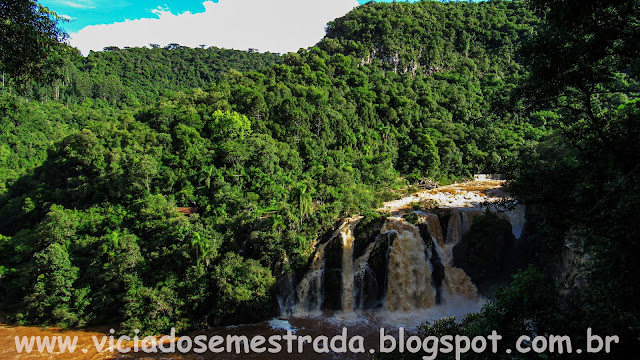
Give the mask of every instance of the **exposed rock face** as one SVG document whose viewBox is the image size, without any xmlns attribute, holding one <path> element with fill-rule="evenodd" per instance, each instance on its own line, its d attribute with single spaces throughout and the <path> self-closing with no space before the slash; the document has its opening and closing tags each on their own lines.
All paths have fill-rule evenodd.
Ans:
<svg viewBox="0 0 640 360">
<path fill-rule="evenodd" d="M 579 238 L 571 236 L 566 239 L 561 252 L 560 260 L 555 270 L 555 274 L 556 284 L 563 295 L 572 295 L 576 293 L 579 288 L 587 285 L 587 278 L 592 262 L 592 257 L 584 248 Z"/>
<path fill-rule="evenodd" d="M 342 271 L 342 261 L 343 247 L 340 237 L 335 237 L 329 241 L 324 254 L 325 263 L 323 277 L 323 295 L 322 309 L 337 310 L 341 308 Z"/>
<path fill-rule="evenodd" d="M 381 306 L 387 290 L 387 272 L 389 260 L 389 255 L 390 249 L 397 238 L 397 233 L 386 233 L 384 234 L 379 234 L 376 238 L 375 244 L 369 256 L 368 262 L 376 288 L 375 291 L 366 292 L 374 296 L 368 297 L 364 300 L 365 308 L 369 308 Z"/>
<path fill-rule="evenodd" d="M 422 201 L 411 205 L 404 200 L 387 203 L 381 211 L 393 210 L 393 217 L 386 214 L 369 218 L 355 217 L 344 220 L 334 232 L 323 237 L 310 264 L 309 270 L 302 278 L 295 291 L 295 305 L 289 301 L 284 304 L 286 312 L 303 313 L 324 310 L 340 311 L 344 313 L 367 309 L 382 308 L 392 312 L 425 309 L 452 301 L 478 301 L 480 294 L 490 294 L 491 284 L 506 281 L 517 266 L 519 237 L 524 219 L 523 207 L 500 208 L 499 204 L 506 204 L 510 201 L 500 187 L 503 181 L 492 180 L 458 184 L 427 191 L 412 198 Z M 424 208 L 420 204 L 430 205 L 436 199 L 445 199 L 447 205 L 436 209 Z M 515 224 L 518 230 L 514 232 L 511 224 Z"/>
<path fill-rule="evenodd" d="M 432 270 L 431 282 L 436 291 L 435 300 L 436 304 L 440 304 L 442 300 L 442 284 L 445 276 L 444 267 L 442 260 L 436 249 L 437 245 L 429 231 L 429 226 L 426 222 L 418 225 L 420 233 L 425 245 L 425 251 L 430 250 L 430 262 Z"/>
<path fill-rule="evenodd" d="M 355 235 L 353 246 L 353 258 L 356 259 L 362 256 L 366 251 L 368 246 L 375 241 L 380 234 L 380 230 L 387 219 L 384 215 L 373 219 L 364 219 L 357 224 L 354 231 Z"/>
<path fill-rule="evenodd" d="M 437 188 L 439 185 L 438 183 L 430 179 L 422 179 L 418 181 L 416 185 L 418 188 L 425 189 L 429 190 Z"/>
<path fill-rule="evenodd" d="M 491 285 L 506 281 L 511 274 L 510 258 L 513 254 L 516 241 L 509 222 L 488 211 L 483 215 L 475 218 L 469 230 L 458 244 L 453 248 L 454 266 L 461 268 L 468 274 L 479 289 L 482 295 L 491 295 Z"/>
</svg>

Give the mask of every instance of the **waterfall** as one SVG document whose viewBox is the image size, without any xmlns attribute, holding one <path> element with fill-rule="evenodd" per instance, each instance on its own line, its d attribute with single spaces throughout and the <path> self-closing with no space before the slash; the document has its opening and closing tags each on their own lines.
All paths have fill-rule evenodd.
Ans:
<svg viewBox="0 0 640 360">
<path fill-rule="evenodd" d="M 453 267 L 453 247 L 461 240 L 463 235 L 470 229 L 473 217 L 482 213 L 482 210 L 466 211 L 461 211 L 453 210 L 450 215 L 447 232 L 447 239 L 446 244 L 442 237 L 442 231 L 440 223 L 437 216 L 432 214 L 427 214 L 425 221 L 427 225 L 444 269 L 444 277 L 443 281 L 448 294 L 462 296 L 466 298 L 473 299 L 477 298 L 477 289 L 467 274 L 460 268 Z M 446 295 L 442 300 L 446 303 Z"/>
<path fill-rule="evenodd" d="M 500 216 L 510 222 L 512 229 L 513 236 L 517 239 L 521 239 L 526 219 L 525 217 L 526 211 L 525 205 L 521 204 L 517 204 L 512 210 L 501 212 Z"/>
<path fill-rule="evenodd" d="M 328 243 L 328 242 L 319 245 L 315 253 L 309 270 L 299 283 L 296 294 L 298 300 L 294 312 L 299 313 L 304 313 L 312 311 L 320 311 L 323 299 L 322 294 L 324 262 L 324 250 Z"/>
<path fill-rule="evenodd" d="M 477 287 L 473 284 L 469 276 L 462 269 L 450 266 L 448 267 L 445 266 L 445 279 L 446 288 L 450 294 L 455 295 L 459 295 L 469 299 L 474 299 L 478 297 L 478 291 Z"/>
<path fill-rule="evenodd" d="M 441 248 L 445 246 L 442 232 L 438 216 L 430 213 L 425 213 L 424 220 L 428 227 L 431 236 L 433 241 L 441 247 Z"/>
<path fill-rule="evenodd" d="M 431 269 L 426 256 L 425 245 L 416 226 L 409 223 L 402 219 L 389 219 L 383 228 L 383 232 L 396 231 L 399 237 L 394 241 L 390 254 L 388 283 L 385 309 L 393 311 L 406 311 L 414 309 L 432 307 L 435 303 L 435 292 L 431 284 Z"/>
<path fill-rule="evenodd" d="M 307 272 L 300 280 L 292 296 L 287 300 L 285 307 L 297 315 L 324 310 L 340 310 L 343 314 L 362 310 L 380 308 L 393 312 L 405 312 L 444 305 L 464 308 L 470 304 L 476 304 L 480 298 L 477 287 L 463 269 L 454 266 L 454 248 L 471 229 L 474 217 L 484 214 L 484 209 L 471 207 L 412 212 L 412 223 L 401 216 L 374 219 L 363 223 L 361 217 L 347 218 L 328 240 L 318 245 Z M 510 221 L 516 239 L 521 236 L 524 225 L 524 205 L 517 205 L 514 209 L 501 211 L 498 215 Z"/>
<path fill-rule="evenodd" d="M 354 301 L 354 288 L 355 276 L 354 269 L 357 265 L 354 263 L 353 254 L 354 228 L 362 218 L 360 217 L 347 220 L 343 226 L 340 234 L 342 241 L 343 248 L 342 257 L 342 284 L 341 305 L 342 311 L 347 312 L 353 311 Z"/>
<path fill-rule="evenodd" d="M 360 310 L 365 308 L 365 300 L 367 296 L 366 288 L 369 283 L 368 280 L 371 279 L 375 284 L 375 275 L 369 266 L 368 259 L 375 245 L 375 241 L 366 247 L 365 253 L 354 261 L 355 274 L 354 275 L 354 280 L 359 286 L 356 287 L 353 299 L 357 302 L 357 306 Z M 352 308 L 348 309 L 343 306 L 343 311 L 347 311 L 352 310 Z"/>
<path fill-rule="evenodd" d="M 460 212 L 455 211 L 451 213 L 448 221 L 448 225 L 446 235 L 445 244 L 456 244 L 462 238 L 461 219 Z"/>
<path fill-rule="evenodd" d="M 470 229 L 473 222 L 473 217 L 484 214 L 484 211 L 477 209 L 463 209 L 465 210 L 454 209 L 451 212 L 448 224 L 445 243 L 448 245 L 456 245 Z"/>
</svg>

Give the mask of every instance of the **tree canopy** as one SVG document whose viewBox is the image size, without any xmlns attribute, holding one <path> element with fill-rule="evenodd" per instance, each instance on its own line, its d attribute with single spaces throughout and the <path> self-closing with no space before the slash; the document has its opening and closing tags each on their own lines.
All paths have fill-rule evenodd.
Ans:
<svg viewBox="0 0 640 360">
<path fill-rule="evenodd" d="M 277 278 L 305 271 L 318 240 L 344 216 L 356 213 L 371 214 L 383 200 L 396 197 L 411 184 L 426 177 L 447 183 L 482 172 L 512 175 L 512 189 L 528 206 L 526 235 L 536 245 L 532 255 L 536 267 L 522 272 L 481 313 L 462 322 L 442 321 L 422 330 L 427 333 L 465 332 L 475 334 L 495 326 L 510 336 L 523 333 L 582 333 L 589 319 L 598 319 L 599 330 L 637 339 L 637 238 L 639 105 L 638 96 L 638 1 L 529 1 L 368 3 L 329 23 L 326 37 L 314 47 L 283 55 L 178 46 L 124 49 L 113 47 L 84 56 L 66 46 L 57 56 L 63 64 L 52 69 L 62 76 L 54 80 L 41 79 L 24 85 L 20 96 L 6 89 L 0 93 L 0 282 L 0 295 L 15 323 L 72 326 L 120 322 L 125 332 L 136 328 L 159 333 L 173 327 L 184 330 L 231 322 L 260 320 L 271 314 Z M 566 295 L 548 279 L 562 280 L 555 271 L 568 250 L 579 246 L 594 257 L 587 287 Z M 19 2 L 48 19 L 55 24 L 54 16 L 30 2 Z M 189 217 L 179 213 L 178 207 L 197 209 Z M 2 31 L 17 31 L 11 20 Z"/>
<path fill-rule="evenodd" d="M 5 73 L 20 81 L 24 81 L 29 78 L 44 79 L 51 71 L 52 64 L 51 59 L 60 43 L 65 40 L 67 35 L 59 26 L 61 19 L 58 15 L 32 0 L 1 0 L 0 5 L 0 62 L 0 69 L 3 73 L 3 87 L 5 83 L 4 74 Z"/>
</svg>

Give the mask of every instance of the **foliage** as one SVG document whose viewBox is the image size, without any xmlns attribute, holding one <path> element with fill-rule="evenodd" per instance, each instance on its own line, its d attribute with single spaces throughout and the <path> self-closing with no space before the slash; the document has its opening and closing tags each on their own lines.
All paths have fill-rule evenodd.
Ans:
<svg viewBox="0 0 640 360">
<path fill-rule="evenodd" d="M 487 209 L 484 215 L 474 217 L 473 222 L 464 241 L 464 247 L 465 259 L 469 266 L 473 270 L 470 275 L 474 280 L 481 279 L 487 276 L 498 274 L 506 271 L 506 269 L 501 269 L 501 265 L 510 245 L 511 226 L 508 221 L 499 217 Z"/>
<path fill-rule="evenodd" d="M 327 37 L 314 47 L 281 56 L 219 49 L 159 48 L 107 49 L 83 57 L 71 48 L 61 52 L 63 80 L 27 84 L 24 96 L 0 93 L 0 253 L 0 292 L 15 321 L 75 326 L 121 322 L 124 331 L 164 332 L 173 326 L 181 330 L 242 321 L 241 314 L 251 313 L 254 321 L 271 315 L 274 274 L 305 269 L 317 239 L 344 216 L 357 213 L 371 214 L 394 188 L 425 176 L 449 180 L 481 172 L 510 172 L 521 156 L 536 155 L 536 145 L 560 125 L 561 114 L 547 108 L 531 114 L 510 111 L 519 104 L 507 96 L 526 73 L 515 50 L 533 34 L 539 20 L 522 3 L 493 1 L 477 3 L 418 3 L 366 4 L 329 24 Z M 622 124 L 634 120 L 635 104 L 619 100 Z M 177 211 L 178 207 L 197 208 L 197 213 L 186 217 Z M 631 133 L 619 146 L 633 146 Z M 57 274 L 49 279 L 39 277 L 44 270 Z"/>
<path fill-rule="evenodd" d="M 584 313 L 579 326 L 591 326 L 620 336 L 621 344 L 618 351 L 631 351 L 640 333 L 637 318 L 627 314 L 638 313 L 637 302 L 630 300 L 638 296 L 638 288 L 635 284 L 638 274 L 637 267 L 632 264 L 632 255 L 638 252 L 637 229 L 638 213 L 632 209 L 638 202 L 638 165 L 640 161 L 637 141 L 640 129 L 637 44 L 639 4 L 635 1 L 583 1 L 579 3 L 571 1 L 532 1 L 531 6 L 542 16 L 544 23 L 538 34 L 523 50 L 529 53 L 527 62 L 532 72 L 521 88 L 525 105 L 530 109 L 557 112 L 561 130 L 524 157 L 513 188 L 529 206 L 530 220 L 537 232 L 535 241 L 543 244 L 541 255 L 547 267 L 561 261 L 560 254 L 565 251 L 567 241 L 574 241 L 592 258 L 587 285 L 573 291 L 568 301 L 579 302 Z M 578 326 L 569 328 L 578 333 Z M 553 52 L 553 57 L 543 58 Z"/>
<path fill-rule="evenodd" d="M 0 71 L 2 71 L 2 86 L 5 87 L 5 73 L 21 82 L 30 78 L 45 79 L 53 64 L 49 61 L 59 47 L 61 42 L 66 38 L 66 34 L 59 28 L 60 16 L 32 0 L 1 0 L 0 5 L 0 43 Z"/>
<path fill-rule="evenodd" d="M 219 283 L 218 288 L 219 294 L 217 299 L 218 303 L 214 311 L 214 315 L 219 316 L 227 316 L 237 314 L 255 314 L 268 313 L 272 307 L 273 301 L 271 295 L 271 289 L 275 283 L 275 279 L 271 274 L 269 270 L 264 268 L 255 260 L 251 259 L 245 260 L 237 254 L 231 253 L 227 253 L 219 265 L 215 270 L 214 275 Z"/>
<path fill-rule="evenodd" d="M 50 82 L 34 83 L 24 89 L 28 96 L 37 99 L 56 100 L 71 104 L 81 103 L 89 99 L 103 101 L 121 108 L 126 107 L 137 108 L 143 105 L 151 104 L 176 92 L 205 87 L 214 82 L 225 72 L 258 70 L 282 61 L 279 55 L 270 53 L 250 53 L 243 51 L 215 48 L 192 48 L 179 46 L 175 48 L 171 47 L 133 48 L 120 49 L 116 47 L 111 47 L 100 52 L 91 52 L 85 57 L 75 48 L 60 47 L 58 58 L 59 64 L 54 67 L 61 76 L 60 80 Z"/>
</svg>

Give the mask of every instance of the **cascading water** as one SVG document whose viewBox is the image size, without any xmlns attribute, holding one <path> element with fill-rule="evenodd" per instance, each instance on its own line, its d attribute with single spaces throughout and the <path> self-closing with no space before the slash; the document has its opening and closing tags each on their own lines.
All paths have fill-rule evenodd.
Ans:
<svg viewBox="0 0 640 360">
<path fill-rule="evenodd" d="M 326 247 L 333 242 L 339 241 L 342 251 L 340 262 L 341 266 L 340 291 L 334 292 L 340 295 L 339 309 L 346 313 L 357 310 L 380 306 L 390 311 L 406 311 L 429 308 L 440 302 L 445 303 L 450 295 L 462 296 L 469 299 L 478 299 L 477 289 L 463 270 L 453 266 L 452 250 L 469 228 L 473 217 L 483 212 L 453 211 L 449 214 L 447 231 L 443 232 L 438 215 L 430 213 L 420 213 L 420 223 L 427 227 L 427 231 L 432 248 L 428 246 L 418 227 L 401 218 L 388 218 L 377 235 L 366 247 L 360 256 L 355 257 L 354 252 L 355 231 L 361 218 L 348 219 L 342 224 L 329 241 L 318 245 L 309 270 L 300 281 L 295 294 L 297 301 L 294 306 L 288 305 L 294 313 L 301 314 L 322 310 L 325 299 L 325 277 Z M 441 263 L 443 292 L 439 297 L 435 295 L 439 291 L 431 278 L 435 268 L 431 264 L 436 259 Z M 375 294 L 385 292 L 377 302 Z"/>
<path fill-rule="evenodd" d="M 396 311 L 407 311 L 419 308 L 427 308 L 435 305 L 435 292 L 431 284 L 431 271 L 426 254 L 429 254 L 416 226 L 409 223 L 402 219 L 390 218 L 384 226 L 381 232 L 395 231 L 398 235 L 392 246 L 389 258 L 389 268 L 388 285 L 385 306 L 387 310 Z"/>
<path fill-rule="evenodd" d="M 354 274 L 354 281 L 361 286 L 354 288 L 354 299 L 356 302 L 358 308 L 361 309 L 365 308 L 365 303 L 366 295 L 363 289 L 365 287 L 361 284 L 367 284 L 367 280 L 373 279 L 375 275 L 369 265 L 367 261 L 376 243 L 370 243 L 366 249 L 364 254 L 356 259 L 354 262 L 355 273 Z M 348 309 L 343 306 L 343 311 L 349 311 L 354 309 L 352 307 Z"/>
<path fill-rule="evenodd" d="M 353 255 L 354 229 L 362 217 L 357 217 L 359 218 L 349 219 L 344 226 L 343 224 L 343 229 L 340 233 L 343 247 L 342 264 L 342 290 L 341 303 L 342 311 L 348 312 L 353 310 L 354 302 L 354 292 L 355 274 L 354 269 L 357 265 L 353 262 Z"/>
<path fill-rule="evenodd" d="M 434 214 L 425 214 L 424 221 L 428 228 L 428 232 L 430 236 L 443 268 L 443 279 L 444 286 L 448 295 L 459 295 L 469 299 L 473 299 L 477 298 L 477 289 L 465 272 L 461 269 L 453 267 L 453 247 L 461 240 L 463 235 L 470 229 L 472 218 L 482 212 L 479 211 L 453 211 L 450 216 L 447 231 L 447 238 L 446 243 L 443 237 L 443 233 L 438 216 Z M 443 296 L 441 302 L 446 302 L 447 296 Z"/>
<path fill-rule="evenodd" d="M 517 239 L 521 238 L 525 223 L 525 217 L 526 209 L 525 205 L 521 204 L 516 204 L 513 209 L 508 211 L 504 211 L 500 213 L 502 217 L 509 221 L 512 226 L 512 232 L 515 238 Z"/>
<path fill-rule="evenodd" d="M 324 243 L 319 245 L 315 254 L 309 270 L 302 279 L 299 284 L 296 292 L 297 298 L 297 303 L 293 306 L 295 306 L 294 312 L 299 313 L 314 311 L 321 311 L 322 299 L 323 290 L 322 292 L 324 263 L 324 249 L 328 243 Z"/>
<path fill-rule="evenodd" d="M 428 227 L 428 229 L 433 241 L 435 241 L 440 248 L 442 248 L 445 246 L 444 242 L 441 228 L 438 216 L 434 214 L 426 213 L 424 215 L 424 220 Z"/>
<path fill-rule="evenodd" d="M 485 214 L 485 209 L 477 206 L 418 211 L 404 211 L 394 217 L 382 218 L 380 222 L 362 221 L 362 216 L 346 219 L 329 240 L 318 245 L 309 269 L 299 282 L 295 294 L 296 304 L 287 304 L 289 311 L 295 314 L 304 314 L 321 310 L 339 310 L 343 314 L 362 310 L 379 308 L 392 312 L 407 312 L 439 306 L 469 302 L 477 308 L 479 298 L 478 289 L 464 270 L 454 265 L 454 247 L 461 243 L 472 226 L 474 217 Z M 521 237 L 524 224 L 524 205 L 518 205 L 509 209 L 490 208 L 500 217 L 509 221 L 516 239 Z M 412 214 L 410 223 L 407 215 Z"/>
</svg>

